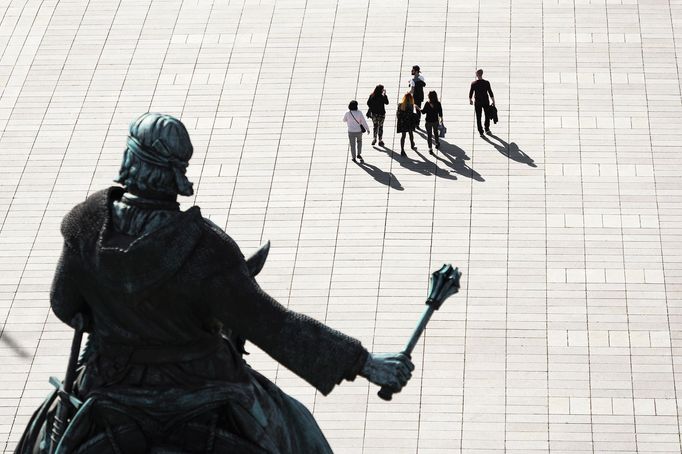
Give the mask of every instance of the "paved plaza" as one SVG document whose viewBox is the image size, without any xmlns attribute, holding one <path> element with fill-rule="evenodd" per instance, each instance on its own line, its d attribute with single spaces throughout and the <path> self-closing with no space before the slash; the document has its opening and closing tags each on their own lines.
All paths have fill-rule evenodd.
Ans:
<svg viewBox="0 0 682 454">
<path fill-rule="evenodd" d="M 11 453 L 29 418 L 50 389 L 49 375 L 63 376 L 72 332 L 49 311 L 49 286 L 61 247 L 60 222 L 67 210 L 93 192 L 110 185 L 117 174 L 130 121 L 147 110 L 175 114 L 187 125 L 196 150 L 188 170 L 196 195 L 182 200 L 183 209 L 198 204 L 204 215 L 225 229 L 248 255 L 269 238 L 273 249 L 258 282 L 279 301 L 360 339 L 371 352 L 400 351 L 422 310 L 430 273 L 446 261 L 463 270 L 462 289 L 437 312 L 412 357 L 418 369 L 405 390 L 388 403 L 375 396 L 379 388 L 362 379 L 343 383 L 326 398 L 250 344 L 248 361 L 313 411 L 336 453 L 681 453 L 682 389 L 682 105 L 680 73 L 682 46 L 682 0 L 279 0 L 0 0 L 0 450 Z M 429 90 L 438 91 L 448 132 L 435 156 L 429 156 L 424 135 L 416 134 L 418 149 L 401 158 L 394 113 L 414 64 L 420 65 Z M 389 95 L 384 148 L 373 147 L 365 134 L 362 166 L 351 162 L 343 116 L 351 99 L 358 99 L 362 111 L 370 91 L 381 82 Z M 494 89 L 500 120 L 485 141 L 477 134 L 467 91 L 479 66 Z"/>
</svg>

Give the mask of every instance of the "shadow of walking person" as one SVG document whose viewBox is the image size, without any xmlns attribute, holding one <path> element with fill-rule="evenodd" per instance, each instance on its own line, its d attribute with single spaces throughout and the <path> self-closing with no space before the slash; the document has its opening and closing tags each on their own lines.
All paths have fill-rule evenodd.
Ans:
<svg viewBox="0 0 682 454">
<path fill-rule="evenodd" d="M 464 162 L 470 160 L 465 151 L 459 147 L 440 138 L 440 149 L 435 151 L 434 157 L 448 166 L 453 169 L 454 172 L 464 177 L 470 178 L 480 182 L 486 181 L 481 175 Z M 416 133 L 426 140 L 426 134 L 419 132 Z M 440 152 L 446 159 L 439 157 L 437 152 Z"/>
<path fill-rule="evenodd" d="M 437 163 L 429 161 L 426 157 L 417 151 L 411 150 L 421 158 L 421 160 L 411 158 L 409 155 L 404 157 L 387 147 L 375 147 L 373 148 L 387 154 L 401 166 L 409 170 L 426 176 L 433 175 L 444 179 L 457 180 L 456 176 L 451 174 L 448 170 L 440 168 Z"/>
<path fill-rule="evenodd" d="M 393 173 L 384 171 L 373 165 L 365 162 L 357 162 L 357 165 L 370 175 L 376 181 L 388 186 L 393 189 L 403 191 L 404 189 L 401 184 Z"/>
<path fill-rule="evenodd" d="M 491 144 L 502 154 L 508 158 L 517 162 L 526 164 L 532 167 L 537 167 L 533 159 L 522 150 L 518 146 L 515 142 L 508 143 L 499 137 L 493 134 L 489 134 L 489 136 L 494 138 L 501 143 L 499 144 L 495 143 L 487 137 L 483 135 L 483 139 Z"/>
</svg>

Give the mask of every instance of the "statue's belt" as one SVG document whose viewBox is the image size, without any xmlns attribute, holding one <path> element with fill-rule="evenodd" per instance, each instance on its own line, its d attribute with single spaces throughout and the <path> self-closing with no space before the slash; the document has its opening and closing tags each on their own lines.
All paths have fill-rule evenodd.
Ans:
<svg viewBox="0 0 682 454">
<path fill-rule="evenodd" d="M 107 342 L 102 342 L 98 347 L 97 352 L 100 356 L 109 357 L 113 359 L 125 359 L 126 362 L 134 364 L 153 364 L 172 363 L 188 361 L 202 358 L 216 351 L 224 341 L 219 337 L 212 337 L 198 340 L 190 343 L 170 345 L 139 346 Z"/>
</svg>

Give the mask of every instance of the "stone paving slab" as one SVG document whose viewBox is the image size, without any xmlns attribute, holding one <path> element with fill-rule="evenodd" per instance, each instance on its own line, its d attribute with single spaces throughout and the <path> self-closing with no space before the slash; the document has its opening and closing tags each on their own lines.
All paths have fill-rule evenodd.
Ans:
<svg viewBox="0 0 682 454">
<path fill-rule="evenodd" d="M 0 0 L 0 220 L 0 450 L 11 453 L 30 415 L 48 391 L 48 375 L 63 375 L 71 334 L 49 311 L 49 286 L 61 245 L 59 222 L 66 211 L 89 194 L 112 183 L 120 163 L 128 122 L 144 111 L 159 111 L 179 116 L 189 129 L 196 151 L 188 172 L 197 194 L 182 201 L 184 209 L 194 204 L 235 238 L 247 254 L 269 238 L 272 242 L 271 257 L 258 281 L 282 303 L 359 338 L 372 351 L 400 349 L 422 309 L 429 272 L 448 261 L 464 270 L 462 290 L 437 313 L 413 355 L 418 368 L 408 387 L 389 404 L 376 398 L 377 389 L 361 379 L 342 385 L 326 398 L 252 346 L 251 363 L 312 410 L 337 453 L 680 453 L 682 365 L 682 205 L 680 43 L 682 36 L 682 2 L 676 0 L 481 0 L 474 2 L 438 0 L 240 0 Z M 418 150 L 401 159 L 393 112 L 414 64 L 421 65 L 428 89 L 438 91 L 449 131 L 439 152 L 430 157 L 423 136 L 417 133 Z M 385 126 L 386 149 L 373 148 L 365 135 L 362 167 L 350 161 L 343 114 L 350 98 L 363 103 L 377 82 L 385 85 L 390 101 Z M 467 91 L 476 68 L 483 67 L 496 95 L 500 120 L 487 140 L 477 137 Z"/>
</svg>

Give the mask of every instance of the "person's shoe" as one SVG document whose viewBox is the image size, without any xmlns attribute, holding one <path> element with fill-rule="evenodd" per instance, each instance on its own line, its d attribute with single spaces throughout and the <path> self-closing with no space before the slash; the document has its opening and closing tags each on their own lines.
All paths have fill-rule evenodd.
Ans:
<svg viewBox="0 0 682 454">
<path fill-rule="evenodd" d="M 434 153 L 432 148 L 429 148 L 429 154 L 434 155 Z"/>
<path fill-rule="evenodd" d="M 375 145 L 377 141 L 377 140 L 375 137 L 374 139 L 371 144 L 371 145 Z"/>
<path fill-rule="evenodd" d="M 384 143 L 381 139 L 379 142 L 379 146 L 383 147 L 384 145 Z"/>
<path fill-rule="evenodd" d="M 490 129 L 486 129 L 485 132 L 487 135 L 492 135 L 492 133 Z"/>
<path fill-rule="evenodd" d="M 401 150 L 401 156 L 402 156 L 406 157 L 407 155 L 405 151 L 403 150 Z"/>
<path fill-rule="evenodd" d="M 435 147 L 438 151 L 440 148 L 440 143 L 437 143 L 435 146 Z"/>
<path fill-rule="evenodd" d="M 357 162 L 356 158 L 352 158 L 352 160 L 354 163 L 358 163 Z"/>
<path fill-rule="evenodd" d="M 418 148 L 417 148 L 415 144 L 412 144 L 411 149 L 415 151 L 417 151 Z"/>
<path fill-rule="evenodd" d="M 479 131 L 480 137 L 485 137 L 484 132 L 480 131 L 480 133 Z"/>
<path fill-rule="evenodd" d="M 361 163 L 364 163 L 364 158 L 363 160 L 362 156 L 358 155 L 357 158 Z"/>
</svg>

